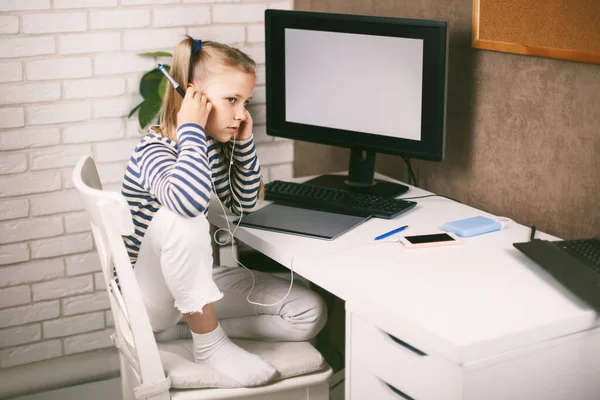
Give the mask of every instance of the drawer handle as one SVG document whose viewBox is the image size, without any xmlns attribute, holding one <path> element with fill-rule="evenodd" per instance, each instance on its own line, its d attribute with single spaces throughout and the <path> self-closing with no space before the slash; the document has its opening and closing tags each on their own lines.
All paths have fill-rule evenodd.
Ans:
<svg viewBox="0 0 600 400">
<path fill-rule="evenodd" d="M 403 398 L 407 400 L 415 400 L 414 398 L 401 391 L 392 385 L 379 378 L 382 383 L 384 384 L 392 391 L 396 394 Z"/>
<path fill-rule="evenodd" d="M 393 341 L 409 350 L 410 351 L 420 356 L 427 356 L 427 354 L 416 348 L 407 343 L 388 333 L 387 334 Z"/>
</svg>

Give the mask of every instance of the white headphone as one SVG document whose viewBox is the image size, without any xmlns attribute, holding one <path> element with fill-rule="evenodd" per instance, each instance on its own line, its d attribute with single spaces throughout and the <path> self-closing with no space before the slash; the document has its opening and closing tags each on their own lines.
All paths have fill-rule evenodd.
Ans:
<svg viewBox="0 0 600 400">
<path fill-rule="evenodd" d="M 250 296 L 254 289 L 256 281 L 254 275 L 250 269 L 249 269 L 239 261 L 235 254 L 234 243 L 234 235 L 240 224 L 241 220 L 243 217 L 243 208 L 240 200 L 236 198 L 231 181 L 231 169 L 233 165 L 233 156 L 235 149 L 235 135 L 233 138 L 233 145 L 228 170 L 228 183 L 232 202 L 236 200 L 240 215 L 239 221 L 232 232 L 228 219 L 226 218 L 227 214 L 226 210 L 218 195 L 216 196 L 219 203 L 221 205 L 227 226 L 227 228 L 221 228 L 215 231 L 213 238 L 217 244 L 222 246 L 231 243 L 232 245 L 232 254 L 237 263 L 247 270 L 252 275 L 252 287 L 246 298 L 247 301 L 251 304 L 263 306 L 274 306 L 280 303 L 286 299 L 290 293 L 293 285 L 294 274 L 293 269 L 293 264 L 294 258 L 292 258 L 290 268 L 290 286 L 285 296 L 275 303 L 265 304 L 250 300 Z M 221 243 L 218 239 L 218 233 L 225 230 L 228 234 L 227 239 Z M 211 170 L 210 176 L 213 189 L 216 195 L 217 191 L 213 179 Z"/>
</svg>

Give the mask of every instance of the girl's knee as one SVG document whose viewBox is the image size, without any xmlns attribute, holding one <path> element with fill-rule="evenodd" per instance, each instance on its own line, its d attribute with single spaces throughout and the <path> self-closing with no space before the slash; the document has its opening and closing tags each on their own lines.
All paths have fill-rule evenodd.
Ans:
<svg viewBox="0 0 600 400">
<path fill-rule="evenodd" d="M 146 305 L 146 309 L 150 322 L 153 332 L 160 332 L 172 327 L 176 325 L 181 319 L 181 314 L 175 307 L 169 308 L 164 308 L 160 310 L 154 309 L 150 306 Z"/>
<path fill-rule="evenodd" d="M 299 340 L 309 340 L 314 338 L 322 330 L 326 323 L 328 317 L 326 303 L 320 295 L 313 291 L 302 288 L 302 294 L 295 301 L 296 304 L 290 309 L 291 313 L 285 313 L 284 307 L 284 317 L 287 322 L 297 327 L 300 335 Z"/>
<path fill-rule="evenodd" d="M 315 292 L 310 291 L 313 295 L 313 305 L 315 312 L 316 317 L 311 332 L 312 336 L 311 338 L 316 336 L 324 327 L 328 319 L 328 312 L 326 303 L 320 295 Z"/>
<path fill-rule="evenodd" d="M 162 206 L 154 218 L 159 218 L 160 226 L 165 232 L 171 240 L 180 241 L 190 244 L 197 242 L 206 243 L 210 235 L 210 226 L 205 215 L 203 214 L 193 217 L 184 217 Z"/>
<path fill-rule="evenodd" d="M 207 219 L 205 215 L 201 214 L 194 217 L 189 217 L 178 214 L 164 206 L 157 212 L 163 214 L 163 219 L 169 223 L 180 229 L 191 229 L 195 230 L 200 229 L 208 231 L 209 229 L 209 224 Z"/>
</svg>

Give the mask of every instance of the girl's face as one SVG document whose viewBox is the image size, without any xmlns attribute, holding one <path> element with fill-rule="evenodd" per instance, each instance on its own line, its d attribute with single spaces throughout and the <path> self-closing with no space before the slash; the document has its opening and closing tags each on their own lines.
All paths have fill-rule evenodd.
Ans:
<svg viewBox="0 0 600 400">
<path fill-rule="evenodd" d="M 224 143 L 230 140 L 239 131 L 240 125 L 245 119 L 245 108 L 252 95 L 255 84 L 255 75 L 234 69 L 230 67 L 220 67 L 211 73 L 209 77 L 202 84 L 197 86 L 206 96 L 212 104 L 212 109 L 210 112 L 206 126 L 206 133 L 217 141 Z"/>
</svg>

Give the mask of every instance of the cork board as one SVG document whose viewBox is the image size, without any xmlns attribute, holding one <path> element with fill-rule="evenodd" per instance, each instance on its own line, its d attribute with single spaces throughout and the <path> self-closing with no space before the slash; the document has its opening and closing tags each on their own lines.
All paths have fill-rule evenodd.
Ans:
<svg viewBox="0 0 600 400">
<path fill-rule="evenodd" d="M 600 0 L 473 0 L 473 44 L 474 48 L 587 62 L 600 64 Z"/>
</svg>

